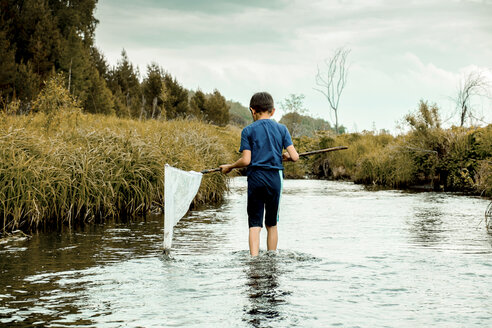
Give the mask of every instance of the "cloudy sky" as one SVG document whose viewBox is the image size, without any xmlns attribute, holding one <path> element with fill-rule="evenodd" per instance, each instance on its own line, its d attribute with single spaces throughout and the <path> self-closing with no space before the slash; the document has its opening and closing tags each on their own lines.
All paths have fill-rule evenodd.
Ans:
<svg viewBox="0 0 492 328">
<path fill-rule="evenodd" d="M 396 122 L 409 112 L 416 109 L 420 99 L 438 104 L 448 125 L 459 121 L 453 114 L 455 109 L 450 99 L 456 95 L 460 79 L 467 72 L 476 69 L 484 70 L 492 80 L 492 0 L 459 1 L 447 0 L 267 0 L 206 0 L 100 0 L 95 15 L 100 21 L 96 31 L 96 43 L 112 66 L 116 64 L 124 47 L 130 59 L 145 74 L 147 63 L 156 62 L 173 75 L 187 88 L 210 92 L 216 88 L 227 98 L 248 105 L 251 95 L 257 91 L 269 91 L 277 102 L 293 94 L 305 94 L 305 106 L 312 115 L 332 121 L 327 102 L 321 94 L 314 90 L 317 67 L 323 68 L 323 61 L 331 56 L 335 48 L 344 47 L 351 49 L 349 57 L 350 67 L 348 81 L 340 102 L 339 121 L 351 131 L 359 131 L 385 128 L 396 132 Z M 476 99 L 474 103 L 478 116 L 483 116 L 486 123 L 492 122 L 492 109 L 490 100 Z M 281 118 L 281 111 L 275 117 Z"/>
</svg>

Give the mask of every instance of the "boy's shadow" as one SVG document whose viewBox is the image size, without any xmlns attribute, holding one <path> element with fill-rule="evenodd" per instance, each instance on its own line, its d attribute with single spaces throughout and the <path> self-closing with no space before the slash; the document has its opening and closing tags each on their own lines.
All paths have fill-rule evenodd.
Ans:
<svg viewBox="0 0 492 328">
<path fill-rule="evenodd" d="M 247 322 L 253 327 L 270 327 L 272 322 L 277 322 L 284 319 L 281 309 L 281 306 L 286 303 L 286 296 L 290 295 L 290 292 L 281 291 L 279 283 L 279 278 L 282 272 L 278 267 L 279 258 L 277 253 L 260 253 L 260 255 L 249 260 L 246 267 L 247 282 L 246 283 L 246 292 L 249 303 L 244 309 L 243 321 Z"/>
</svg>

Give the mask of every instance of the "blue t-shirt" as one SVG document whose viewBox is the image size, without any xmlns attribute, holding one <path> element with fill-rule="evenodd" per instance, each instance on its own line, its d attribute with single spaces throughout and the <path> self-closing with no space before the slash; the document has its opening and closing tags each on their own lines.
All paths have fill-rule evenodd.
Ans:
<svg viewBox="0 0 492 328">
<path fill-rule="evenodd" d="M 249 172 L 251 168 L 274 169 L 283 170 L 282 159 L 282 150 L 293 144 L 289 133 L 285 125 L 276 122 L 270 119 L 262 119 L 254 122 L 243 129 L 241 135 L 241 143 L 239 151 L 247 150 L 251 150 L 251 162 L 248 168 Z"/>
</svg>

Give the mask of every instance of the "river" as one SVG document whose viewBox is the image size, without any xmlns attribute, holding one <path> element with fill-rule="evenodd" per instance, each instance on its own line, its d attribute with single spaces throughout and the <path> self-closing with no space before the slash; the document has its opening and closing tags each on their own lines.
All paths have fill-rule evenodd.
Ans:
<svg viewBox="0 0 492 328">
<path fill-rule="evenodd" d="M 151 215 L 145 221 L 89 226 L 73 231 L 67 229 L 54 233 L 36 233 L 31 239 L 0 245 L 0 326 L 17 327 L 61 327 L 70 326 L 93 327 L 428 327 L 492 327 L 492 236 L 486 232 L 483 217 L 489 200 L 447 193 L 397 191 L 393 190 L 371 191 L 353 183 L 312 180 L 285 180 L 281 206 L 279 229 L 279 251 L 275 253 L 265 251 L 266 236 L 263 230 L 260 257 L 251 258 L 247 249 L 246 178 L 234 178 L 231 183 L 231 192 L 221 206 L 192 211 L 175 227 L 173 248 L 169 258 L 161 252 L 163 219 L 161 215 Z"/>
</svg>

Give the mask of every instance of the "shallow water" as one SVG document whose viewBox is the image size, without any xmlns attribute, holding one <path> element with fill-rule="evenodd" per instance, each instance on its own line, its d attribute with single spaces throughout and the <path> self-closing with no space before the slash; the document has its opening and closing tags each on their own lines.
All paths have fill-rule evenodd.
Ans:
<svg viewBox="0 0 492 328">
<path fill-rule="evenodd" d="M 31 240 L 15 242 L 0 246 L 0 326 L 156 327 L 380 327 L 492 327 L 492 236 L 487 233 L 482 220 L 488 200 L 444 193 L 412 193 L 400 191 L 367 191 L 363 187 L 349 183 L 311 180 L 285 180 L 279 224 L 279 252 L 265 252 L 266 236 L 263 230 L 260 257 L 251 259 L 247 249 L 246 182 L 243 177 L 232 181 L 232 190 L 223 206 L 192 212 L 176 225 L 171 257 L 167 258 L 161 253 L 163 216 L 152 216 L 145 222 L 92 226 L 75 232 L 36 234 Z"/>
</svg>

